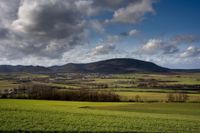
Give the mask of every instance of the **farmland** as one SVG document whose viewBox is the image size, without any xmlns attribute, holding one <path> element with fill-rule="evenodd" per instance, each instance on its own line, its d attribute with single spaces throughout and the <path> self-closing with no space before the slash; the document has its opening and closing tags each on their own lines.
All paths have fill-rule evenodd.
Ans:
<svg viewBox="0 0 200 133">
<path fill-rule="evenodd" d="M 0 102 L 0 132 L 86 132 L 165 132 L 196 133 L 200 131 L 200 73 L 143 73 L 121 74 L 111 74 L 107 75 L 103 74 L 95 74 L 53 73 L 38 74 L 20 73 L 2 73 L 0 76 L 0 91 L 2 95 Z M 48 99 L 46 100 L 29 100 L 31 99 Z M 35 88 L 35 91 L 30 91 L 30 88 Z M 20 98 L 22 100 L 16 100 Z"/>
<path fill-rule="evenodd" d="M 91 102 L 68 102 L 48 101 L 26 100 L 8 100 L 2 99 L 0 102 L 0 130 L 13 132 L 20 131 L 46 131 L 79 132 L 148 132 L 200 132 L 200 103 L 105 103 L 97 102 L 99 103 Z"/>
<path fill-rule="evenodd" d="M 81 90 L 85 89 L 95 91 L 112 92 L 120 96 L 122 101 L 134 101 L 136 97 L 140 97 L 141 100 L 145 102 L 166 102 L 168 93 L 182 93 L 187 94 L 188 98 L 187 102 L 200 102 L 200 73 L 143 73 L 121 74 L 76 74 L 58 73 L 54 74 L 50 73 L 42 74 L 17 73 L 11 73 L 9 74 L 0 74 L 0 88 L 1 92 L 8 92 L 8 91 L 18 87 L 18 86 L 35 84 L 39 84 L 54 87 L 58 87 L 60 91 L 66 91 Z"/>
</svg>

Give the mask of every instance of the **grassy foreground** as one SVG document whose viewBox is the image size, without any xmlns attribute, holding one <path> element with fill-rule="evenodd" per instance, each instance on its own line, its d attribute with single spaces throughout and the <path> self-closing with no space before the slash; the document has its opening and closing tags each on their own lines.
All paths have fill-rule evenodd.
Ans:
<svg viewBox="0 0 200 133">
<path fill-rule="evenodd" d="M 110 103 L 80 102 L 48 101 L 26 100 L 6 100 L 2 99 L 0 102 L 0 131 L 30 131 L 69 132 L 177 132 L 196 133 L 200 132 L 200 103 Z"/>
</svg>

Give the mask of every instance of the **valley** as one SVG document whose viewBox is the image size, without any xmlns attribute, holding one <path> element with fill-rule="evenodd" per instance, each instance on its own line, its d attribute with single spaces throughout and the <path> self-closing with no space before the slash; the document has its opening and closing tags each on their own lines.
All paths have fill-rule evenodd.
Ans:
<svg viewBox="0 0 200 133">
<path fill-rule="evenodd" d="M 49 72 L 45 71 L 32 72 L 24 71 L 0 72 L 0 130 L 2 132 L 88 132 L 172 132 L 178 132 L 182 133 L 193 132 L 195 133 L 199 131 L 200 115 L 200 72 L 172 70 L 160 72 L 156 71 L 134 71 L 119 73 L 112 71 L 112 73 L 99 73 L 99 68 L 95 73 L 83 72 L 78 71 L 73 73 L 62 70 L 60 72 L 54 68 L 54 71 Z M 120 60 L 117 64 L 122 64 Z"/>
<path fill-rule="evenodd" d="M 163 102 L 167 101 L 167 95 L 171 93 L 180 93 L 187 94 L 188 97 L 187 102 L 200 102 L 200 83 L 199 81 L 200 73 L 170 73 L 172 74 L 166 73 L 144 73 L 122 74 L 88 74 L 73 73 L 43 74 L 17 73 L 13 73 L 11 74 L 1 74 L 0 85 L 1 94 L 8 93 L 9 91 L 14 93 L 14 89 L 16 89 L 20 86 L 35 85 L 42 85 L 54 87 L 59 89 L 59 91 L 64 91 L 85 90 L 111 92 L 119 95 L 122 101 L 135 101 L 139 97 L 140 101 L 149 102 Z"/>
</svg>

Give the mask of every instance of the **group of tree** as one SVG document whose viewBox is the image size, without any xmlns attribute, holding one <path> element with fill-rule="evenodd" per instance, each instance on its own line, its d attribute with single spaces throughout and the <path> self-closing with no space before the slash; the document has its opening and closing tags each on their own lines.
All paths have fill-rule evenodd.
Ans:
<svg viewBox="0 0 200 133">
<path fill-rule="evenodd" d="M 61 89 L 58 87 L 49 86 L 45 85 L 39 85 L 35 84 L 33 85 L 24 85 L 20 86 L 16 89 L 13 89 L 13 91 L 14 92 L 5 94 L 7 93 L 2 94 L 2 97 L 5 98 L 11 98 L 30 99 L 51 100 L 57 100 L 76 101 L 84 101 L 103 102 L 116 102 L 120 101 L 120 99 L 119 95 L 116 94 L 108 91 L 103 91 L 105 92 L 94 90 L 90 90 L 82 88 L 77 90 L 71 90 Z"/>
</svg>

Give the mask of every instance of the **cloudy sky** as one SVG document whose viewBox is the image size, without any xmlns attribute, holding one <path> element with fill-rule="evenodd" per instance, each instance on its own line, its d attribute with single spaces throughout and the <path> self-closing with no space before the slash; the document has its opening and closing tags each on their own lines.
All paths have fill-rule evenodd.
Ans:
<svg viewBox="0 0 200 133">
<path fill-rule="evenodd" d="M 162 66 L 173 68 L 200 68 L 200 0 L 0 0 L 0 64 L 21 65 L 40 65 L 44 66 L 59 65 L 65 64 L 70 62 L 77 63 L 82 63 L 114 58 L 134 58 L 154 62 Z"/>
</svg>

